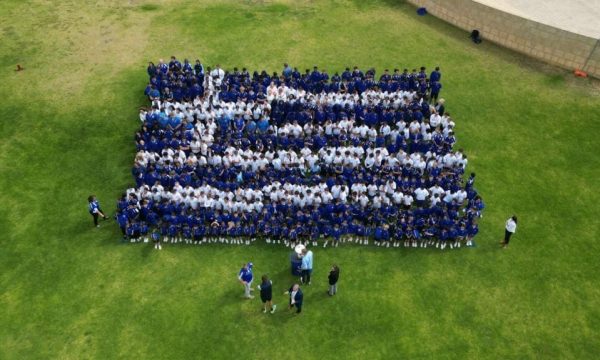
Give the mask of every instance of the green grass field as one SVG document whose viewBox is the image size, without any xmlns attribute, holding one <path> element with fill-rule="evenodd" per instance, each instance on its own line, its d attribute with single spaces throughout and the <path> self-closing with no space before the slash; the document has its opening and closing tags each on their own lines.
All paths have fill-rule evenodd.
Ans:
<svg viewBox="0 0 600 360">
<path fill-rule="evenodd" d="M 596 359 L 600 353 L 599 181 L 600 85 L 589 79 L 574 79 L 569 73 L 538 63 L 488 43 L 476 46 L 469 42 L 467 34 L 432 17 L 417 17 L 413 8 L 400 1 L 210 1 L 169 1 L 149 3 L 138 1 L 3 1 L 0 9 L 0 359 L 242 359 L 399 359 L 403 358 L 502 359 Z M 346 247 L 315 250 L 314 284 L 305 290 L 305 311 L 299 318 L 282 311 L 272 316 L 262 314 L 259 300 L 245 301 L 235 276 L 243 261 L 253 260 L 258 274 L 270 273 L 277 293 L 292 283 L 284 247 L 168 246 L 160 253 L 145 245 L 121 245 L 115 221 L 93 229 L 85 197 L 94 192 L 111 213 L 117 196 L 130 185 L 138 107 L 145 104 L 146 62 L 171 56 L 201 58 L 206 65 L 241 66 L 279 71 L 284 60 L 302 69 L 316 64 L 331 71 L 356 64 L 362 68 L 441 66 L 447 108 L 457 122 L 458 145 L 469 155 L 469 170 L 477 172 L 477 187 L 487 206 L 476 248 L 453 251 Z M 504 222 L 513 212 L 519 215 L 519 228 L 508 250 L 499 250 Z M 342 269 L 338 296 L 332 299 L 325 294 L 327 269 L 335 261 Z M 277 294 L 276 301 L 283 307 L 287 297 Z M 26 68 L 23 72 L 12 71 L 18 62 Z"/>
</svg>

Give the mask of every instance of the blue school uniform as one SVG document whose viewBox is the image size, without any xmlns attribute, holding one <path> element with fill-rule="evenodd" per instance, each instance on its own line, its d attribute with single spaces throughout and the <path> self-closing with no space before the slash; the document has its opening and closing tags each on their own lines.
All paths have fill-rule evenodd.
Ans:
<svg viewBox="0 0 600 360">
<path fill-rule="evenodd" d="M 178 235 L 179 231 L 178 225 L 172 224 L 168 226 L 168 235 L 171 237 L 175 237 Z"/>
<path fill-rule="evenodd" d="M 149 229 L 148 225 L 144 222 L 142 222 L 139 226 L 139 231 L 142 236 L 146 236 L 148 233 Z"/>
<path fill-rule="evenodd" d="M 94 214 L 98 212 L 99 211 L 101 211 L 99 202 L 96 199 L 88 204 L 88 209 L 90 214 Z"/>
<path fill-rule="evenodd" d="M 117 214 L 117 221 L 121 229 L 125 229 L 127 227 L 128 219 L 125 213 L 121 212 Z"/>
<path fill-rule="evenodd" d="M 404 232 L 401 226 L 396 226 L 395 230 L 394 231 L 394 238 L 397 240 L 401 240 L 404 236 Z"/>
<path fill-rule="evenodd" d="M 381 226 L 377 226 L 374 231 L 374 239 L 377 241 L 381 241 L 383 237 L 383 229 Z"/>
<path fill-rule="evenodd" d="M 190 227 L 186 225 L 185 224 L 182 230 L 183 237 L 187 239 L 191 239 L 192 237 L 192 231 Z"/>
<path fill-rule="evenodd" d="M 382 227 L 381 234 L 381 240 L 384 241 L 389 241 L 390 239 L 390 233 L 389 229 L 383 228 Z"/>
<path fill-rule="evenodd" d="M 127 226 L 126 231 L 127 236 L 130 238 L 130 239 L 135 237 L 136 233 L 137 224 L 135 223 L 131 223 Z"/>
<path fill-rule="evenodd" d="M 328 235 L 332 237 L 336 242 L 339 241 L 339 240 L 341 236 L 341 232 L 339 227 L 332 227 L 328 226 Z"/>
<path fill-rule="evenodd" d="M 468 235 L 469 237 L 473 237 L 478 234 L 479 230 L 478 225 L 476 224 L 471 224 L 468 228 Z"/>
</svg>

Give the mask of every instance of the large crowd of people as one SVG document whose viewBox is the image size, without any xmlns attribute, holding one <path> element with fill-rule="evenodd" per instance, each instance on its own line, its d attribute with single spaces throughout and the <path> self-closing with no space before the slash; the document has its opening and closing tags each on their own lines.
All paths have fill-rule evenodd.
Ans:
<svg viewBox="0 0 600 360">
<path fill-rule="evenodd" d="M 441 88 L 439 67 L 427 75 L 425 66 L 413 71 L 386 70 L 377 78 L 374 68 L 363 72 L 357 67 L 330 75 L 316 67 L 303 73 L 285 64 L 282 74 L 242 70 L 225 71 L 219 66 L 205 69 L 199 59 L 192 65 L 187 59 L 182 63 L 172 56 L 171 61 L 148 65 L 149 84 L 145 91 L 151 105 L 140 110 L 141 129 L 135 135 L 137 151 L 132 172 L 137 186 L 126 191 L 118 202 L 117 218 L 125 237 L 132 241 L 147 241 L 149 237 L 171 243 L 182 242 L 194 244 L 213 242 L 248 244 L 260 238 L 269 243 L 324 245 L 351 242 L 365 245 L 452 248 L 471 243 L 478 231 L 477 222 L 485 206 L 474 187 L 475 173 L 463 181 L 468 158 L 462 149 L 455 150 L 454 122 L 438 96 Z"/>
</svg>

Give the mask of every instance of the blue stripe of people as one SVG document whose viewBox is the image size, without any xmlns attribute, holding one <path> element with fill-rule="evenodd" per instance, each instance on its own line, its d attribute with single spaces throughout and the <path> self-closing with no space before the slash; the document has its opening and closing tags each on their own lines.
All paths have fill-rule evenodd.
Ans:
<svg viewBox="0 0 600 360">
<path fill-rule="evenodd" d="M 377 79 L 374 68 L 363 73 L 358 67 L 331 76 L 316 67 L 302 74 L 285 64 L 281 75 L 254 72 L 205 68 L 198 59 L 193 67 L 186 59 L 182 64 L 173 56 L 171 62 L 147 67 L 150 80 L 146 93 L 151 105 L 140 110 L 141 129 L 135 135 L 137 151 L 132 172 L 136 185 L 119 198 L 117 217 L 125 238 L 133 242 L 154 239 L 156 249 L 163 243 L 212 243 L 249 244 L 259 238 L 267 242 L 294 246 L 299 243 L 337 246 L 342 242 L 391 247 L 422 247 L 453 248 L 472 244 L 484 206 L 474 187 L 475 173 L 462 180 L 469 159 L 462 149 L 455 150 L 454 122 L 439 96 L 441 75 L 439 68 L 427 75 L 424 66 L 418 71 L 386 71 Z"/>
</svg>

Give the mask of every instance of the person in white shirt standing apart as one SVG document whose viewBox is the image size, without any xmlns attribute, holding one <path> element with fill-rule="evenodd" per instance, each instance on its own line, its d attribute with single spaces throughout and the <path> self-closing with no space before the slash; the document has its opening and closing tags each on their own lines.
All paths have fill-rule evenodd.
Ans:
<svg viewBox="0 0 600 360">
<path fill-rule="evenodd" d="M 516 231 L 517 225 L 517 219 L 516 215 L 511 216 L 506 222 L 505 227 L 505 235 L 504 240 L 501 244 L 503 248 L 507 248 L 511 237 Z"/>
</svg>

